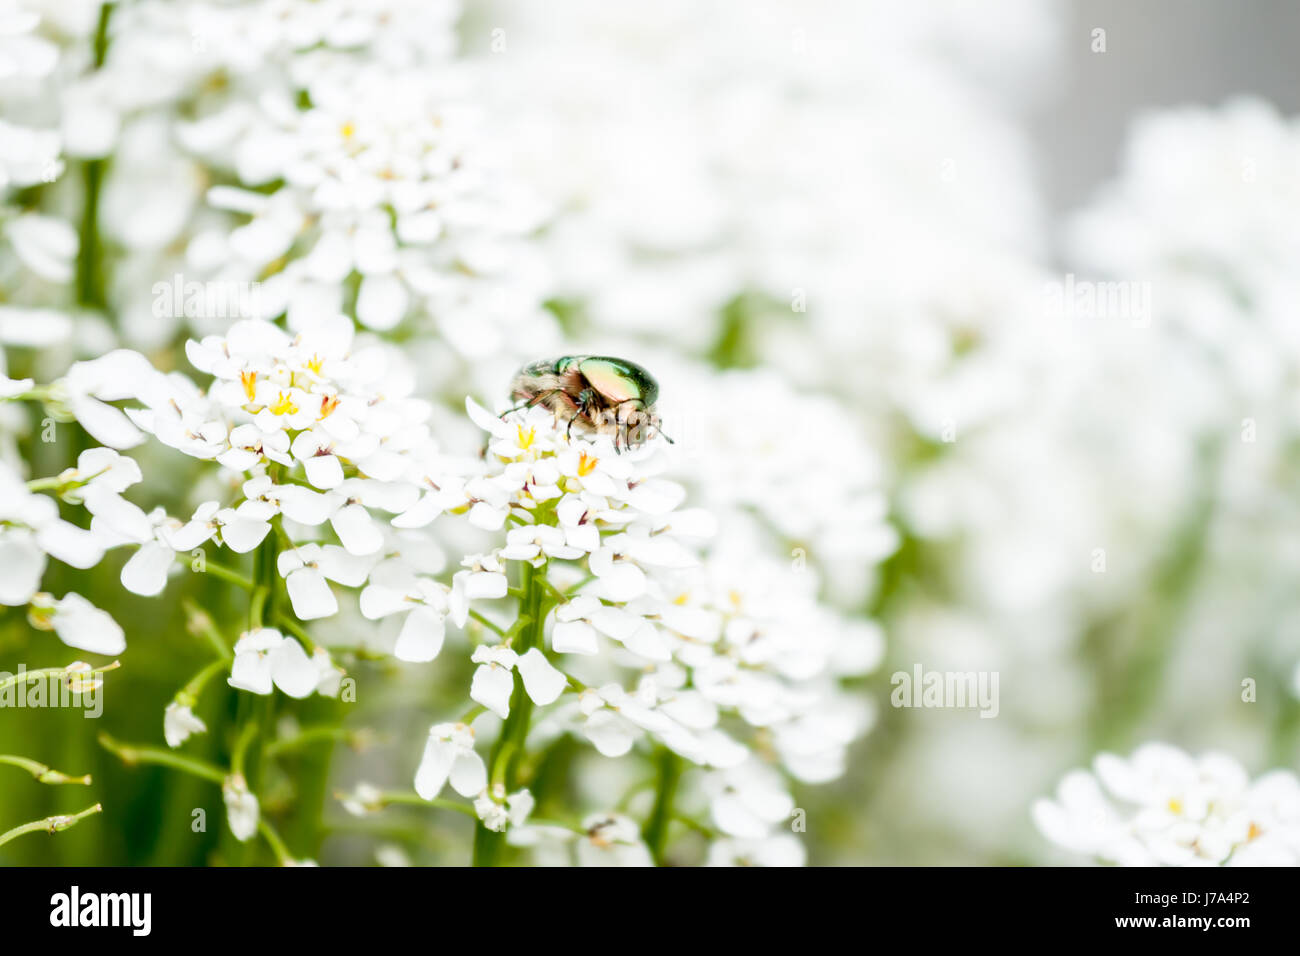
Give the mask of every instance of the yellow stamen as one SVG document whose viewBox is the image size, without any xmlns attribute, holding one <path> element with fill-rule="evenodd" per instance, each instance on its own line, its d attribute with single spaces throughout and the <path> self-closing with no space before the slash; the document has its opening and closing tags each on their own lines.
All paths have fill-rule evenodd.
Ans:
<svg viewBox="0 0 1300 956">
<path fill-rule="evenodd" d="M 517 444 L 521 450 L 528 450 L 534 442 L 536 437 L 536 428 L 530 427 L 526 431 L 522 425 L 517 425 L 518 435 L 518 439 Z"/>
<path fill-rule="evenodd" d="M 323 419 L 329 416 L 340 405 L 340 398 L 336 395 L 327 395 L 322 398 L 319 418 Z"/>
<path fill-rule="evenodd" d="M 684 592 L 673 599 L 673 603 L 678 606 L 683 606 L 689 601 L 689 593 Z"/>
<path fill-rule="evenodd" d="M 1176 798 L 1171 798 L 1167 804 L 1169 811 L 1177 815 L 1181 815 L 1183 812 L 1183 805 L 1181 801 Z"/>
<path fill-rule="evenodd" d="M 591 473 L 595 468 L 599 459 L 584 452 L 580 454 L 580 460 L 578 466 L 578 476 L 585 476 Z"/>
<path fill-rule="evenodd" d="M 279 392 L 276 400 L 270 407 L 271 414 L 280 415 L 290 415 L 297 414 L 298 410 L 291 397 L 288 393 L 283 392 Z"/>
<path fill-rule="evenodd" d="M 323 359 L 317 354 L 313 354 L 312 358 L 305 364 L 307 368 L 316 375 L 320 376 L 323 365 Z"/>
<path fill-rule="evenodd" d="M 254 400 L 256 387 L 257 374 L 252 371 L 243 371 L 239 372 L 241 384 L 247 397 L 250 402 Z"/>
<path fill-rule="evenodd" d="M 1262 830 L 1256 823 L 1251 822 L 1247 836 L 1247 842 L 1252 841 L 1262 835 Z"/>
<path fill-rule="evenodd" d="M 351 139 L 355 133 L 355 125 L 350 121 L 343 124 L 340 129 L 341 136 L 345 139 Z"/>
</svg>

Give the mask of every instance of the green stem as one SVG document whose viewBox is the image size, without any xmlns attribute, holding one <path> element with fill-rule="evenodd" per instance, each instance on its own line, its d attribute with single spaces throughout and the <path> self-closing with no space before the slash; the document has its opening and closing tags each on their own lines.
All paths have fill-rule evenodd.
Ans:
<svg viewBox="0 0 1300 956">
<path fill-rule="evenodd" d="M 207 574 L 251 592 L 256 587 L 252 580 L 233 569 L 204 558 L 202 574 Z M 178 560 L 188 564 L 189 558 L 188 554 L 178 554 Z"/>
<path fill-rule="evenodd" d="M 666 747 L 660 747 L 657 756 L 657 778 L 654 804 L 645 827 L 645 841 L 656 864 L 660 866 L 664 865 L 669 825 L 673 817 L 673 805 L 683 769 L 682 758 Z"/>
<path fill-rule="evenodd" d="M 275 619 L 276 625 L 287 631 L 300 641 L 309 655 L 314 653 L 317 645 L 302 626 L 287 613 L 282 611 L 276 614 Z"/>
<path fill-rule="evenodd" d="M 263 626 L 265 606 L 268 598 L 268 593 L 265 588 L 258 586 L 253 590 L 250 602 L 249 613 L 249 630 L 256 630 Z"/>
<path fill-rule="evenodd" d="M 477 819 L 477 815 L 472 805 L 443 798 L 436 798 L 432 800 L 426 800 L 413 791 L 384 791 L 375 801 L 378 806 L 382 806 L 398 804 L 431 807 L 453 811 L 467 815 L 472 818 Z"/>
<path fill-rule="evenodd" d="M 76 271 L 77 302 L 81 305 L 104 312 L 107 305 L 102 269 L 102 252 L 98 226 L 99 204 L 107 160 L 98 157 L 85 163 L 83 170 L 83 203 Z M 93 48 L 93 67 L 96 71 L 103 66 L 106 60 L 109 41 L 108 32 L 109 22 L 115 3 L 105 3 L 100 7 Z"/>
<path fill-rule="evenodd" d="M 22 672 L 0 679 L 0 690 L 6 689 L 10 686 L 44 679 L 50 677 L 57 677 L 81 681 L 95 677 L 107 671 L 116 669 L 121 666 L 120 661 L 115 661 L 111 664 L 87 671 L 71 670 L 71 666 L 46 668 Z"/>
<path fill-rule="evenodd" d="M 53 833 L 68 829 L 87 817 L 102 812 L 102 805 L 97 803 L 75 814 L 69 815 L 57 815 L 24 824 L 9 830 L 0 835 L 0 846 L 26 833 L 41 832 Z"/>
<path fill-rule="evenodd" d="M 351 746 L 359 746 L 373 737 L 369 731 L 356 731 L 325 724 L 305 728 L 294 736 L 271 742 L 265 748 L 266 756 L 276 756 L 308 746 L 315 743 L 330 741 L 341 741 Z"/>
<path fill-rule="evenodd" d="M 144 745 L 125 744 L 116 740 L 105 733 L 101 733 L 98 739 L 101 746 L 121 759 L 126 765 L 149 764 L 169 767 L 221 785 L 228 774 L 220 768 L 206 761 L 168 750 Z"/>
<path fill-rule="evenodd" d="M 297 862 L 283 840 L 275 829 L 263 816 L 259 818 L 258 828 L 271 848 L 278 862 L 282 865 L 287 865 Z"/>
<path fill-rule="evenodd" d="M 192 701 L 196 701 L 209 680 L 217 674 L 225 671 L 229 665 L 227 660 L 220 659 L 211 662 L 197 673 L 185 686 L 177 696 L 185 695 Z M 186 701 L 191 707 L 195 705 Z"/>
<path fill-rule="evenodd" d="M 491 621 L 479 612 L 471 609 L 468 615 L 486 628 L 494 632 L 499 636 L 505 637 L 505 630 Z"/>
<path fill-rule="evenodd" d="M 246 722 L 242 725 L 231 756 L 231 771 L 233 775 L 247 777 L 245 770 L 248 752 L 258 730 L 258 721 L 254 719 Z"/>
<path fill-rule="evenodd" d="M 21 756 L 6 754 L 0 754 L 0 764 L 6 764 L 18 767 L 27 771 L 39 782 L 47 784 L 75 784 L 90 785 L 92 781 L 90 774 L 79 776 L 71 776 L 55 770 L 37 761 Z"/>
<path fill-rule="evenodd" d="M 522 679 L 516 670 L 509 714 L 490 754 L 491 781 L 503 785 L 507 793 L 516 789 L 519 768 L 525 753 L 525 745 L 531 721 L 533 705 L 524 688 Z M 527 624 L 518 630 L 515 650 L 521 655 L 533 648 L 542 646 L 544 617 L 543 599 L 546 564 L 536 567 L 524 562 L 522 569 L 520 620 L 527 618 Z M 488 829 L 480 821 L 476 827 L 473 854 L 473 866 L 493 866 L 498 864 L 505 845 L 505 833 Z"/>
<path fill-rule="evenodd" d="M 186 598 L 182 600 L 182 606 L 187 615 L 187 628 L 191 634 L 204 638 L 212 648 L 220 660 L 229 661 L 233 656 L 232 650 L 220 633 L 210 615 L 190 599 Z"/>
</svg>

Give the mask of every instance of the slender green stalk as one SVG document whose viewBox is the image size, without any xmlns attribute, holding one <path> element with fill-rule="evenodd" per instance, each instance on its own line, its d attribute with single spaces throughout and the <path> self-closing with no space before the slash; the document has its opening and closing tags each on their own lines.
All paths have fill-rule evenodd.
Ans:
<svg viewBox="0 0 1300 956">
<path fill-rule="evenodd" d="M 85 162 L 83 169 L 83 202 L 76 270 L 77 301 L 81 305 L 103 311 L 107 306 L 98 220 L 100 199 L 107 161 L 101 157 Z M 108 27 L 115 3 L 105 3 L 100 7 L 93 48 L 93 67 L 97 70 L 105 64 L 109 44 Z"/>
<path fill-rule="evenodd" d="M 494 632 L 499 636 L 505 637 L 505 630 L 491 621 L 479 612 L 471 609 L 468 615 L 486 628 Z"/>
<path fill-rule="evenodd" d="M 316 644 L 303 627 L 286 612 L 279 612 L 275 618 L 275 623 L 281 628 L 287 631 L 299 640 L 309 655 L 315 652 Z"/>
<path fill-rule="evenodd" d="M 379 808 L 389 805 L 410 805 L 430 807 L 458 812 L 477 819 L 477 815 L 472 805 L 443 798 L 436 798 L 432 800 L 426 800 L 413 791 L 383 791 L 374 801 L 374 807 Z M 346 794 L 335 795 L 342 799 Z"/>
<path fill-rule="evenodd" d="M 248 752 L 258 730 L 258 723 L 255 719 L 245 722 L 242 726 L 231 755 L 231 771 L 233 775 L 247 777 L 245 770 Z"/>
<path fill-rule="evenodd" d="M 0 835 L 0 846 L 24 834 L 43 831 L 51 834 L 68 829 L 87 817 L 102 812 L 102 805 L 97 803 L 75 814 L 69 815 L 56 815 L 27 823 L 11 829 Z"/>
<path fill-rule="evenodd" d="M 254 582 L 239 572 L 216 562 L 211 561 L 205 558 L 202 573 L 207 574 L 251 592 L 255 586 Z M 178 555 L 178 560 L 188 563 L 189 559 L 188 555 Z"/>
<path fill-rule="evenodd" d="M 73 670 L 71 665 L 64 667 L 53 667 L 22 672 L 0 679 L 0 690 L 4 690 L 11 686 L 43 679 L 50 677 L 58 677 L 78 681 L 84 681 L 107 671 L 116 669 L 121 666 L 120 661 L 116 661 L 111 664 L 89 670 Z"/>
<path fill-rule="evenodd" d="M 186 698 L 185 703 L 192 707 L 209 680 L 218 673 L 223 673 L 229 665 L 228 660 L 219 659 L 211 662 L 198 672 L 185 686 L 177 696 Z"/>
<path fill-rule="evenodd" d="M 223 769 L 206 761 L 183 754 L 146 745 L 125 744 L 116 740 L 104 732 L 98 738 L 100 745 L 117 756 L 127 765 L 150 764 L 169 767 L 221 785 L 227 775 Z"/>
<path fill-rule="evenodd" d="M 361 747 L 374 738 L 372 732 L 365 730 L 352 730 L 327 724 L 321 724 L 304 728 L 294 736 L 274 741 L 266 745 L 265 752 L 267 756 L 277 756 L 287 752 L 298 750 L 316 743 L 331 741 L 340 741 L 354 747 Z"/>
<path fill-rule="evenodd" d="M 229 661 L 233 656 L 232 650 L 220 633 L 210 615 L 191 600 L 187 598 L 182 600 L 182 606 L 187 615 L 187 629 L 194 635 L 205 639 L 221 661 Z"/>
<path fill-rule="evenodd" d="M 297 861 L 279 834 L 264 817 L 259 818 L 258 828 L 271 848 L 278 862 L 282 865 L 289 865 Z"/>
<path fill-rule="evenodd" d="M 516 670 L 508 715 L 492 749 L 489 762 L 491 783 L 503 786 L 508 794 L 517 788 L 518 771 L 525 754 L 525 745 L 531 721 L 533 705 L 523 686 L 522 679 Z M 523 563 L 520 593 L 520 622 L 524 622 L 513 635 L 516 651 L 521 654 L 543 644 L 544 605 L 546 565 L 538 567 Z M 505 833 L 488 829 L 480 821 L 475 830 L 473 861 L 474 866 L 493 866 L 498 864 L 505 845 Z"/>
<path fill-rule="evenodd" d="M 683 769 L 682 758 L 666 747 L 661 747 L 656 755 L 657 773 L 655 800 L 645 827 L 645 841 L 657 866 L 664 864 L 669 826 L 673 818 L 673 806 Z"/>
<path fill-rule="evenodd" d="M 0 764 L 6 764 L 18 767 L 27 771 L 39 782 L 47 784 L 75 784 L 90 785 L 93 780 L 90 775 L 73 776 L 54 770 L 46 765 L 32 759 L 20 756 L 7 754 L 0 754 Z"/>
</svg>

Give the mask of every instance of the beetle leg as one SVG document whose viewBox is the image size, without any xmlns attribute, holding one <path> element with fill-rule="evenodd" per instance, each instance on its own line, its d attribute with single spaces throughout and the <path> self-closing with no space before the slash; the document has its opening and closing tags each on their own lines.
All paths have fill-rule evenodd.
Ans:
<svg viewBox="0 0 1300 956">
<path fill-rule="evenodd" d="M 562 393 L 563 389 L 554 389 L 543 392 L 540 392 L 528 400 L 508 409 L 499 416 L 504 420 L 505 416 L 522 409 L 534 407 L 554 395 Z"/>
</svg>

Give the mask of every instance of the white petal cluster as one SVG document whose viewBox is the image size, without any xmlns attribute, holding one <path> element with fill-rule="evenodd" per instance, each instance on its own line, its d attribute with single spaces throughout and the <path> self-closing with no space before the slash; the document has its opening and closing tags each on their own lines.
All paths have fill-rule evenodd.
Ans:
<svg viewBox="0 0 1300 956">
<path fill-rule="evenodd" d="M 571 865 L 598 867 L 646 867 L 654 865 L 650 852 L 643 841 L 640 828 L 635 820 L 623 813 L 608 812 L 591 814 L 583 818 L 580 830 L 541 824 L 527 824 L 509 830 L 509 841 L 512 845 L 530 848 L 542 865 L 555 866 Z"/>
<path fill-rule="evenodd" d="M 261 695 L 270 694 L 274 688 L 296 699 L 306 698 L 314 692 L 330 697 L 337 692 L 341 675 L 325 650 L 319 648 L 309 656 L 297 639 L 285 636 L 273 628 L 259 628 L 243 634 L 235 644 L 231 673 L 228 682 L 232 687 Z"/>
<path fill-rule="evenodd" d="M 1226 755 L 1211 753 L 1196 758 L 1168 744 L 1146 744 L 1127 758 L 1102 753 L 1095 759 L 1092 773 L 1078 769 L 1060 782 L 1055 800 L 1041 800 L 1033 806 L 1034 821 L 1047 838 L 1070 851 L 1108 863 L 1139 866 L 1243 865 L 1300 866 L 1300 781 L 1291 771 L 1275 770 L 1252 781 L 1238 763 Z"/>
<path fill-rule="evenodd" d="M 294 612 L 302 621 L 329 616 L 339 609 L 329 582 L 359 588 L 386 554 L 392 533 L 390 518 L 415 504 L 435 455 L 426 422 L 429 404 L 409 396 L 410 380 L 390 363 L 394 353 L 382 347 L 354 347 L 352 322 L 341 317 L 294 336 L 263 320 L 241 320 L 226 334 L 189 342 L 187 353 L 195 367 L 214 378 L 205 392 L 180 375 L 163 376 L 120 351 L 113 376 L 126 394 L 113 390 L 113 398 L 137 398 L 144 406 L 129 408 L 122 421 L 158 438 L 163 444 L 242 476 L 238 498 L 228 503 L 205 501 L 185 523 L 118 504 L 110 516 L 122 541 L 142 545 L 123 575 L 128 588 L 147 595 L 161 589 L 159 574 L 175 551 L 186 551 L 212 539 L 239 555 L 256 549 L 282 520 L 305 536 L 279 552 L 277 569 L 285 582 Z M 83 423 L 99 414 L 98 400 L 82 417 Z M 326 534 L 339 544 L 311 541 Z M 101 407 L 120 416 L 116 406 Z M 376 616 L 397 610 L 383 607 Z M 390 588 L 398 583 L 387 573 Z"/>
<path fill-rule="evenodd" d="M 538 735 L 573 732 L 606 757 L 622 757 L 642 742 L 657 741 L 696 765 L 737 769 L 760 758 L 778 763 L 791 776 L 811 782 L 829 781 L 843 772 L 846 747 L 870 726 L 870 710 L 838 688 L 839 679 L 870 672 L 882 657 L 883 639 L 875 625 L 847 622 L 818 602 L 818 581 L 813 571 L 766 558 L 751 525 L 739 520 L 701 564 L 701 548 L 717 524 L 708 513 L 682 507 L 684 488 L 662 477 L 667 447 L 660 439 L 619 455 L 606 437 L 592 441 L 572 434 L 541 408 L 496 417 L 470 401 L 469 413 L 489 435 L 484 468 L 452 489 L 432 491 L 396 523 L 451 509 L 486 530 L 505 529 L 505 544 L 493 552 L 468 558 L 452 583 L 451 614 L 463 622 L 473 601 L 506 596 L 509 565 L 544 568 L 557 587 L 574 581 L 548 622 L 550 655 L 535 646 L 520 654 L 507 642 L 476 647 L 471 697 L 501 718 L 509 716 L 516 670 L 528 697 L 538 706 L 554 705 L 539 724 Z M 738 815 L 723 813 L 720 829 L 739 838 L 761 838 L 786 821 L 787 809 L 750 826 L 730 824 Z M 770 806 L 792 807 L 781 774 L 761 765 L 778 796 Z"/>
<path fill-rule="evenodd" d="M 191 703 L 184 703 L 174 699 L 164 710 L 164 737 L 168 746 L 172 748 L 180 747 L 190 736 L 207 732 L 206 723 L 194 714 Z"/>
<path fill-rule="evenodd" d="M 0 462 L 0 586 L 0 605 L 29 606 L 29 617 L 34 626 L 52 631 L 69 646 L 105 655 L 119 655 L 126 647 L 124 632 L 111 616 L 72 591 L 58 599 L 39 589 L 50 556 L 82 571 L 97 565 L 108 548 L 118 543 L 111 529 L 115 516 L 140 510 L 119 496 L 124 489 L 140 479 L 137 464 L 109 449 L 100 448 L 83 451 L 76 466 L 60 475 L 57 482 L 65 500 L 82 505 L 94 516 L 88 530 L 61 518 L 55 498 L 33 491 L 7 464 Z"/>
<path fill-rule="evenodd" d="M 232 833 L 241 842 L 247 842 L 256 834 L 260 821 L 260 805 L 257 797 L 249 790 L 247 782 L 241 774 L 232 774 L 225 778 L 222 785 L 222 793 L 227 812 L 227 821 Z"/>
<path fill-rule="evenodd" d="M 888 523 L 884 465 L 860 429 L 849 406 L 823 393 L 796 388 L 774 371 L 702 372 L 693 368 L 676 375 L 670 370 L 661 377 L 667 395 L 665 414 L 683 427 L 675 437 L 685 451 L 691 488 L 711 511 L 722 516 L 734 509 L 753 515 L 770 531 L 775 543 L 764 550 L 806 558 L 851 607 L 859 604 L 873 567 L 895 550 L 899 535 Z"/>
<path fill-rule="evenodd" d="M 474 749 L 474 731 L 469 725 L 444 723 L 430 728 L 421 762 L 415 777 L 415 789 L 422 798 L 429 800 L 436 798 L 448 782 L 456 792 L 465 797 L 475 797 L 485 790 L 487 783 L 487 771 L 482 759 Z"/>
</svg>

